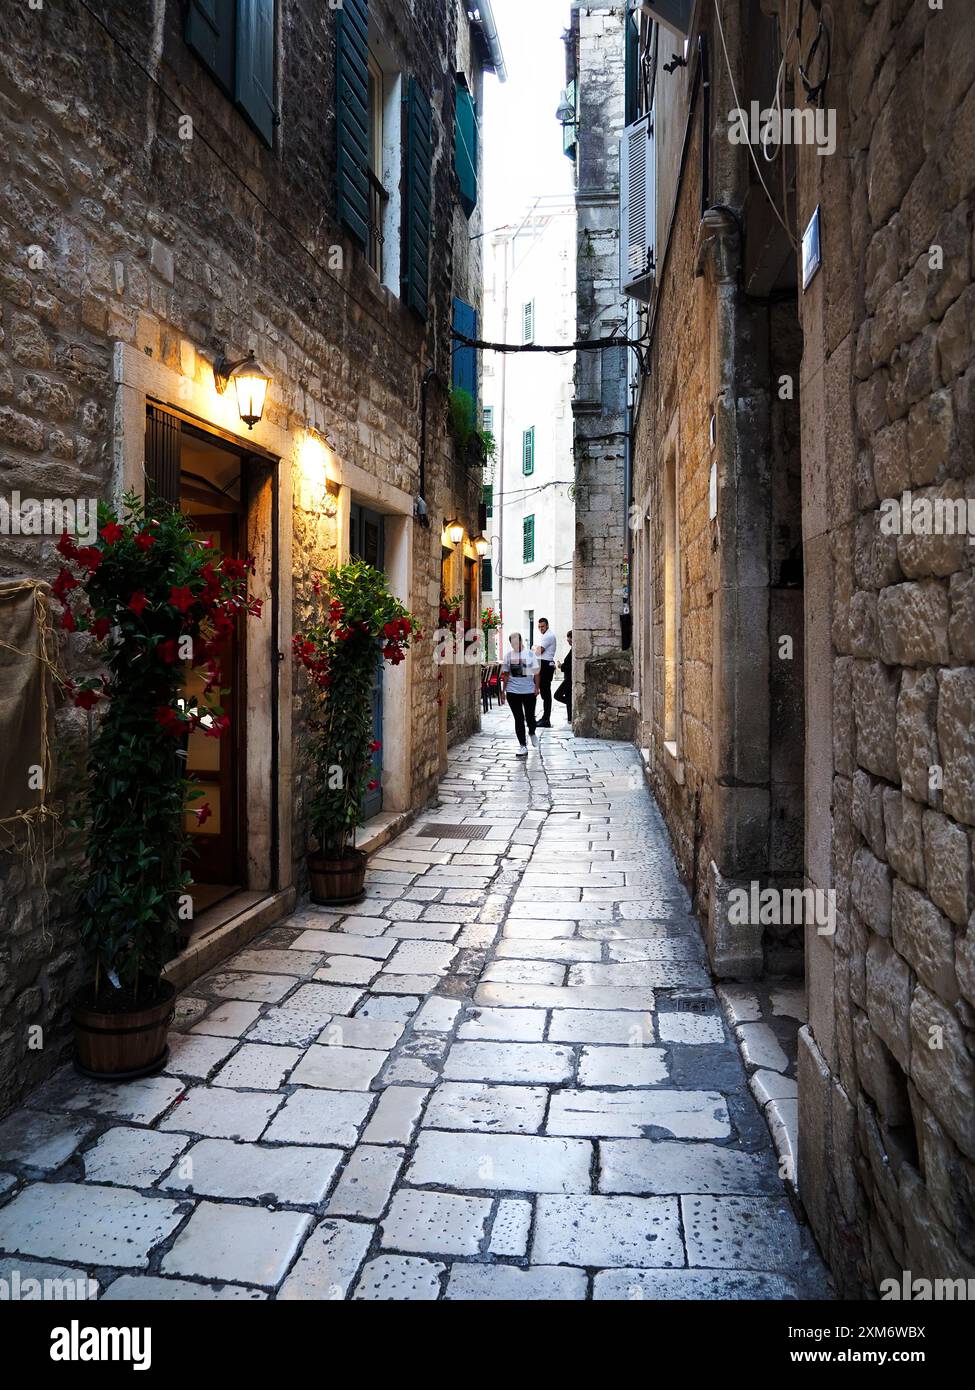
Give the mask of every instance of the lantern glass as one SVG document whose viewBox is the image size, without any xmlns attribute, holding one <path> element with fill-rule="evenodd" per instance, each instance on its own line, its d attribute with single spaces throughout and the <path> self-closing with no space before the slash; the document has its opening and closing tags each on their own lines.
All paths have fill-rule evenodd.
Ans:
<svg viewBox="0 0 975 1390">
<path fill-rule="evenodd" d="M 462 522 L 456 519 L 449 522 L 447 526 L 447 533 L 450 540 L 454 545 L 458 544 L 463 540 L 464 534 L 464 527 Z"/>
<path fill-rule="evenodd" d="M 476 537 L 473 542 L 474 547 L 479 557 L 484 558 L 490 550 L 491 544 L 489 540 L 481 534 Z"/>
<path fill-rule="evenodd" d="M 255 423 L 260 421 L 263 414 L 269 378 L 256 363 L 247 363 L 235 372 L 233 377 L 237 398 L 238 408 L 241 419 L 252 429 Z"/>
</svg>

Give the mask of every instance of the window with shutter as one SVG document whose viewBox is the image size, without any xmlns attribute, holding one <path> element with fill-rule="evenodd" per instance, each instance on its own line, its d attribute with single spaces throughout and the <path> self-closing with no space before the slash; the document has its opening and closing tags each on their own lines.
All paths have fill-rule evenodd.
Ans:
<svg viewBox="0 0 975 1390">
<path fill-rule="evenodd" d="M 185 37 L 188 44 L 229 94 L 234 92 L 236 0 L 189 0 L 186 22 Z"/>
<path fill-rule="evenodd" d="M 528 564 L 534 562 L 535 554 L 535 518 L 533 514 L 523 519 L 523 563 Z"/>
<path fill-rule="evenodd" d="M 481 581 L 482 593 L 488 593 L 493 591 L 493 562 L 489 559 L 482 559 L 481 564 Z"/>
<path fill-rule="evenodd" d="M 431 174 L 433 149 L 432 113 L 430 102 L 414 78 L 410 78 L 407 92 L 407 126 L 404 213 L 404 252 L 403 293 L 408 306 L 421 317 L 426 318 L 429 289 L 430 216 L 432 192 Z"/>
<path fill-rule="evenodd" d="M 482 488 L 482 501 L 485 508 L 486 517 L 490 519 L 493 515 L 493 484 L 484 484 Z"/>
<path fill-rule="evenodd" d="M 468 392 L 477 405 L 477 349 L 456 341 L 452 345 L 452 385 Z M 453 301 L 453 310 L 452 323 L 455 330 L 471 338 L 476 338 L 478 317 L 476 309 L 456 297 Z"/>
<path fill-rule="evenodd" d="M 526 475 L 532 474 L 534 470 L 534 458 L 535 426 L 523 431 L 523 474 Z"/>
<path fill-rule="evenodd" d="M 535 309 L 533 300 L 523 304 L 523 342 L 530 343 L 534 341 L 535 331 L 535 321 L 534 317 Z"/>
<path fill-rule="evenodd" d="M 483 408 L 483 427 L 486 433 L 493 433 L 494 429 L 494 407 L 485 405 Z"/>
<path fill-rule="evenodd" d="M 337 207 L 339 219 L 363 249 L 367 250 L 369 239 L 370 203 L 369 199 L 370 131 L 368 22 L 368 0 L 343 0 L 343 6 L 336 11 L 337 59 L 336 115 L 337 121 Z"/>
<path fill-rule="evenodd" d="M 236 39 L 236 100 L 268 145 L 272 144 L 275 119 L 274 94 L 275 0 L 238 0 Z"/>
<path fill-rule="evenodd" d="M 456 85 L 455 114 L 455 167 L 460 187 L 460 201 L 468 217 L 472 214 L 477 204 L 478 131 L 476 107 L 472 95 L 464 84 L 458 80 Z"/>
</svg>

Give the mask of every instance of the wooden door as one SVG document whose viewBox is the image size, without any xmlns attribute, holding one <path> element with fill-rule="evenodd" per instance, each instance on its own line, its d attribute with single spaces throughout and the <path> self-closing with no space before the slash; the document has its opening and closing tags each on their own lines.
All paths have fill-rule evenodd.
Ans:
<svg viewBox="0 0 975 1390">
<path fill-rule="evenodd" d="M 364 561 L 382 572 L 384 566 L 384 525 L 382 515 L 354 503 L 350 511 L 350 556 Z M 383 804 L 382 783 L 383 753 L 382 745 L 383 713 L 383 660 L 381 654 L 377 656 L 377 668 L 372 694 L 372 711 L 374 740 L 381 745 L 373 755 L 371 779 L 378 784 L 374 789 L 365 791 L 362 804 L 363 815 L 366 820 L 381 812 Z"/>
</svg>

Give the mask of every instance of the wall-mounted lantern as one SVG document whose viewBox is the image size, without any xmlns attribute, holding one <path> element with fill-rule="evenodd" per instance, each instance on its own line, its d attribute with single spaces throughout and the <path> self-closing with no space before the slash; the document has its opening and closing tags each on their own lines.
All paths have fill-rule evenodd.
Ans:
<svg viewBox="0 0 975 1390">
<path fill-rule="evenodd" d="M 251 429 L 262 419 L 270 377 L 256 360 L 252 350 L 246 357 L 232 362 L 221 356 L 215 362 L 213 367 L 215 386 L 218 393 L 223 394 L 232 378 L 235 388 L 240 419 Z"/>
<path fill-rule="evenodd" d="M 476 551 L 479 558 L 483 559 L 489 552 L 491 548 L 491 542 L 481 533 L 473 539 L 472 543 Z"/>
<path fill-rule="evenodd" d="M 455 518 L 445 523 L 444 530 L 452 544 L 457 545 L 461 543 L 464 537 L 464 533 L 465 529 L 463 524 L 460 520 Z"/>
</svg>

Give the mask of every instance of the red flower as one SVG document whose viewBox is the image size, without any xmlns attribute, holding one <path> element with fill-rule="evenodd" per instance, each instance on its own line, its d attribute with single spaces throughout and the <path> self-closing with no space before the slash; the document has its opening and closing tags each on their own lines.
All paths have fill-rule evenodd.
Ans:
<svg viewBox="0 0 975 1390">
<path fill-rule="evenodd" d="M 52 589 L 54 594 L 62 604 L 68 593 L 79 586 L 79 583 L 66 568 L 61 568 Z"/>
<path fill-rule="evenodd" d="M 219 738 L 230 729 L 230 720 L 228 715 L 222 715 L 212 719 L 209 724 L 203 727 L 203 732 L 205 737 L 214 738 Z"/>
<path fill-rule="evenodd" d="M 194 596 L 188 586 L 176 587 L 171 586 L 169 604 L 182 613 L 186 613 L 195 601 Z"/>
<path fill-rule="evenodd" d="M 239 579 L 245 577 L 247 570 L 247 566 L 245 562 L 228 556 L 224 556 L 220 564 L 220 569 L 224 574 L 233 579 Z"/>
<path fill-rule="evenodd" d="M 59 553 L 66 559 L 72 559 L 76 557 L 78 548 L 75 542 L 66 530 L 62 533 L 56 547 Z"/>
<path fill-rule="evenodd" d="M 155 711 L 154 718 L 164 731 L 177 738 L 181 737 L 184 731 L 184 723 L 175 710 L 168 706 L 160 706 Z"/>
<path fill-rule="evenodd" d="M 378 788 L 379 784 L 377 780 L 374 779 L 369 781 L 368 786 L 368 790 L 372 791 Z"/>
<path fill-rule="evenodd" d="M 391 621 L 384 624 L 384 635 L 389 639 L 397 637 L 399 633 L 399 620 Z"/>
<path fill-rule="evenodd" d="M 75 558 L 78 562 L 84 565 L 90 573 L 94 573 L 103 561 L 103 553 L 98 547 L 92 546 L 78 548 Z"/>
<path fill-rule="evenodd" d="M 93 635 L 97 640 L 104 641 L 107 636 L 111 626 L 110 620 L 106 617 L 100 617 L 92 621 L 90 629 Z"/>
<path fill-rule="evenodd" d="M 136 536 L 135 543 L 141 550 L 146 551 L 155 543 L 155 537 L 149 533 L 144 531 Z"/>
<path fill-rule="evenodd" d="M 60 625 L 62 629 L 69 632 L 73 632 L 77 630 L 77 626 L 71 609 L 66 607 L 63 612 Z"/>
<path fill-rule="evenodd" d="M 210 806 L 208 801 L 194 811 L 196 817 L 199 825 L 203 825 L 213 814 Z"/>
<path fill-rule="evenodd" d="M 380 741 L 376 740 L 371 743 L 370 747 L 370 751 L 373 753 L 380 751 L 382 745 Z"/>
<path fill-rule="evenodd" d="M 99 533 L 105 541 L 107 545 L 113 545 L 123 537 L 124 531 L 122 527 L 116 522 L 110 522 L 100 529 Z"/>
<path fill-rule="evenodd" d="M 99 692 L 93 689 L 82 689 L 75 694 L 74 699 L 75 706 L 89 711 L 96 704 L 100 697 Z"/>
<path fill-rule="evenodd" d="M 141 590 L 137 590 L 132 595 L 127 606 L 127 608 L 137 616 L 141 615 L 148 602 L 147 595 Z"/>
<path fill-rule="evenodd" d="M 160 642 L 157 647 L 157 653 L 161 660 L 166 664 L 173 664 L 178 660 L 177 643 L 175 639 L 167 639 Z"/>
<path fill-rule="evenodd" d="M 253 598 L 249 600 L 247 610 L 250 615 L 260 618 L 262 614 L 263 604 L 263 600 L 259 598 Z"/>
</svg>

